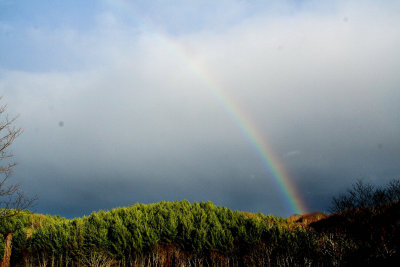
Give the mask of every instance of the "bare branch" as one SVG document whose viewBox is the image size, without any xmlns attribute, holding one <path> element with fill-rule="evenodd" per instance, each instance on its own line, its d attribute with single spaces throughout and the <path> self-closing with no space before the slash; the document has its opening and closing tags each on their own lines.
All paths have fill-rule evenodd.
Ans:
<svg viewBox="0 0 400 267">
<path fill-rule="evenodd" d="M 17 215 L 21 210 L 29 208 L 37 198 L 29 198 L 25 196 L 21 189 L 20 184 L 8 184 L 11 175 L 16 164 L 16 163 L 12 161 L 13 154 L 9 149 L 17 137 L 23 132 L 22 128 L 17 128 L 14 124 L 17 117 L 9 118 L 7 113 L 7 105 L 2 105 L 0 108 L 0 221 Z M 2 98 L 0 95 L 0 101 Z"/>
<path fill-rule="evenodd" d="M 333 197 L 330 212 L 344 212 L 362 208 L 373 208 L 379 209 L 381 206 L 400 201 L 400 179 L 393 179 L 387 186 L 382 188 L 374 186 L 370 184 L 366 184 L 359 180 L 354 184 L 353 183 L 352 188 L 347 190 L 346 194 L 339 195 L 338 197 Z"/>
</svg>

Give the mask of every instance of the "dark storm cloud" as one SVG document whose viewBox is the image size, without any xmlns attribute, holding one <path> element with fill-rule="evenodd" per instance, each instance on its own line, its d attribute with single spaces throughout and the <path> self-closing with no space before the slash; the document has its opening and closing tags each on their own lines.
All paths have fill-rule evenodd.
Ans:
<svg viewBox="0 0 400 267">
<path fill-rule="evenodd" d="M 315 4 L 310 1 L 293 14 L 294 6 L 288 1 L 280 14 L 278 6 L 268 12 L 241 13 L 240 6 L 231 6 L 235 22 L 222 23 L 216 31 L 205 24 L 200 29 L 186 29 L 175 35 L 141 31 L 119 19 L 118 13 L 106 12 L 97 16 L 98 30 L 83 33 L 76 29 L 31 29 L 28 36 L 37 42 L 63 44 L 54 53 L 77 58 L 73 70 L 32 72 L 0 70 L 0 88 L 12 114 L 21 114 L 18 123 L 26 130 L 12 148 L 19 164 L 14 175 L 28 193 L 38 195 L 37 211 L 73 217 L 89 213 L 93 210 L 129 205 L 138 202 L 154 202 L 162 200 L 206 200 L 235 209 L 264 212 L 287 216 L 292 211 L 254 148 L 230 114 L 214 94 L 214 84 L 238 104 L 236 108 L 254 122 L 261 136 L 274 148 L 276 157 L 282 162 L 311 210 L 326 210 L 331 196 L 349 186 L 359 177 L 380 184 L 400 175 L 400 154 L 399 78 L 400 60 L 400 19 L 396 3 L 382 5 L 335 2 L 333 11 L 321 4 L 314 11 L 307 9 Z"/>
</svg>

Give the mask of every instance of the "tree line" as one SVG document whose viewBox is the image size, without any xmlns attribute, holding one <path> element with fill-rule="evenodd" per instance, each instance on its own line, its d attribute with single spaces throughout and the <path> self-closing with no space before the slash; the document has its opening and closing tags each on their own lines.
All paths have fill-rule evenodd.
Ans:
<svg viewBox="0 0 400 267">
<path fill-rule="evenodd" d="M 57 266 L 95 266 L 92 261 L 102 259 L 108 264 L 118 266 L 172 266 L 177 264 L 202 266 L 219 264 L 237 266 L 247 264 L 269 263 L 273 265 L 303 266 L 307 259 L 311 260 L 318 251 L 318 238 L 311 238 L 312 233 L 281 218 L 259 214 L 250 214 L 215 206 L 210 202 L 190 203 L 186 200 L 177 202 L 161 202 L 153 204 L 136 204 L 130 207 L 120 208 L 109 211 L 99 211 L 85 217 L 68 220 L 57 217 L 36 215 L 26 211 L 13 218 L 8 229 L 14 229 L 11 263 L 17 265 L 22 263 L 32 266 L 46 265 Z"/>
<path fill-rule="evenodd" d="M 365 266 L 373 266 L 378 262 L 384 262 L 388 267 L 394 259 L 398 259 L 399 231 L 397 226 L 387 219 L 399 206 L 398 202 L 387 205 L 384 223 L 379 226 L 375 220 L 379 219 L 367 213 L 372 219 L 366 222 L 363 213 L 354 212 L 353 218 L 343 213 L 337 213 L 319 221 L 306 225 L 277 217 L 236 211 L 216 206 L 210 202 L 197 202 L 191 203 L 187 201 L 169 202 L 164 201 L 153 204 L 136 204 L 132 206 L 105 211 L 95 212 L 88 216 L 69 220 L 56 216 L 44 216 L 25 211 L 2 224 L 0 231 L 4 233 L 12 233 L 13 243 L 11 257 L 11 266 L 195 266 L 351 266 L 362 261 Z M 361 236 L 354 234 L 355 227 L 359 228 Z M 339 215 L 346 221 L 336 220 Z M 4 237 L 0 243 L 4 249 Z M 336 218 L 332 227 L 332 218 Z"/>
</svg>

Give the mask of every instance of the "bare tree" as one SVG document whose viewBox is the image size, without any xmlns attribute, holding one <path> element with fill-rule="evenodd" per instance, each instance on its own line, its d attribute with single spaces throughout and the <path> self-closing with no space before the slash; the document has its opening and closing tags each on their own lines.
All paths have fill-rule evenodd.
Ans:
<svg viewBox="0 0 400 267">
<path fill-rule="evenodd" d="M 21 190 L 20 183 L 9 184 L 9 179 L 16 164 L 13 160 L 13 155 L 9 148 L 17 137 L 22 133 L 22 129 L 15 126 L 16 117 L 9 118 L 7 112 L 7 105 L 1 105 L 0 108 L 0 221 L 16 215 L 22 210 L 31 206 L 35 198 L 27 198 Z"/>
<path fill-rule="evenodd" d="M 400 201 L 400 179 L 392 179 L 386 186 L 382 187 L 377 187 L 369 183 L 365 183 L 361 180 L 357 180 L 347 192 L 336 197 L 333 197 L 332 202 L 330 209 L 331 212 L 341 212 L 350 211 L 359 208 L 370 208 L 374 207 L 378 209 L 382 206 L 395 203 Z"/>
</svg>

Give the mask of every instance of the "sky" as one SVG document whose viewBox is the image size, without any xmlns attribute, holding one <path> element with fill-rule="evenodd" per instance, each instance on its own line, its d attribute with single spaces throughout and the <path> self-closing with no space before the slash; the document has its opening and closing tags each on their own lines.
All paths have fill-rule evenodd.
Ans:
<svg viewBox="0 0 400 267">
<path fill-rule="evenodd" d="M 20 183 L 26 195 L 38 197 L 32 211 L 71 218 L 136 203 L 150 203 L 167 200 L 211 201 L 215 204 L 233 209 L 284 216 L 300 212 L 327 211 L 332 197 L 346 190 L 358 179 L 380 186 L 395 178 L 400 178 L 400 24 L 400 3 L 396 1 L 313 1 L 309 0 L 267 1 L 224 0 L 218 1 L 130 1 L 126 0 L 72 1 L 24 1 L 0 0 L 0 94 L 10 116 L 19 116 L 15 123 L 25 130 L 11 147 L 17 165 L 9 182 Z"/>
</svg>

